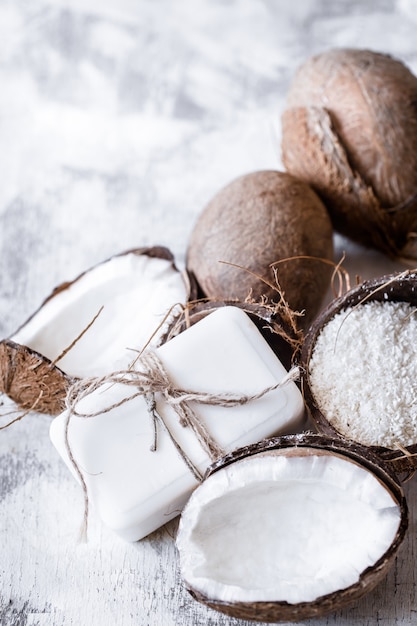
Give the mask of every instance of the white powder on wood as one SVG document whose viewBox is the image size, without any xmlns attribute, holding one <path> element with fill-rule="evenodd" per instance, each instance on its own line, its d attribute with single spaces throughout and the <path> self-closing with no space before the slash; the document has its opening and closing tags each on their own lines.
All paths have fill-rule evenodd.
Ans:
<svg viewBox="0 0 417 626">
<path fill-rule="evenodd" d="M 373 445 L 395 448 L 397 443 L 406 446 L 417 443 L 417 309 L 405 302 L 371 301 L 359 306 L 350 308 L 335 315 L 323 328 L 316 341 L 309 366 L 311 390 L 322 413 L 340 434 L 366 445 Z"/>
</svg>

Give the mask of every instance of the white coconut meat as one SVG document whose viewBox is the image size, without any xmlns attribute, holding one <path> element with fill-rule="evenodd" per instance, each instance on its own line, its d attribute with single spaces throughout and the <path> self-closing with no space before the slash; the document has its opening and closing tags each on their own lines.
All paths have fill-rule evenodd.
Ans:
<svg viewBox="0 0 417 626">
<path fill-rule="evenodd" d="M 176 305 L 185 304 L 188 297 L 188 285 L 183 274 L 176 269 L 171 259 L 160 258 L 136 251 L 132 251 L 112 258 L 92 268 L 67 286 L 58 289 L 42 306 L 10 339 L 19 344 L 24 345 L 54 361 L 76 340 L 75 344 L 56 364 L 71 377 L 99 376 L 117 368 L 126 367 L 135 357 L 138 351 L 151 339 L 151 345 L 155 345 L 166 330 L 167 322 L 165 318 Z M 80 336 L 91 323 L 90 329 Z"/>
<path fill-rule="evenodd" d="M 316 339 L 309 363 L 309 383 L 317 405 L 322 413 L 338 433 L 345 437 L 369 446 L 381 446 L 394 449 L 399 445 L 410 446 L 417 443 L 417 408 L 415 400 L 417 393 L 417 351 L 415 338 L 417 334 L 416 307 L 409 302 L 383 301 L 367 301 L 360 306 L 350 306 L 336 314 L 324 324 Z"/>
<path fill-rule="evenodd" d="M 292 604 L 311 601 L 355 584 L 364 570 L 378 561 L 392 544 L 399 527 L 401 515 L 399 506 L 385 486 L 369 471 L 344 457 L 333 454 L 311 454 L 307 456 L 291 456 L 269 453 L 254 456 L 231 464 L 209 476 L 194 492 L 182 514 L 177 540 L 183 579 L 188 586 L 213 601 L 226 602 L 286 602 Z"/>
</svg>

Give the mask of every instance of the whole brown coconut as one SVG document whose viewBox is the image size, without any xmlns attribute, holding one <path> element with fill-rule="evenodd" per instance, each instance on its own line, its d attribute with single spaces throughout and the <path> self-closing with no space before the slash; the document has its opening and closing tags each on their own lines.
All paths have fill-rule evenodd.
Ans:
<svg viewBox="0 0 417 626">
<path fill-rule="evenodd" d="M 282 116 L 282 156 L 285 167 L 291 173 L 312 185 L 325 202 L 330 213 L 335 229 L 355 240 L 379 249 L 393 257 L 415 261 L 417 254 L 417 79 L 402 62 L 387 55 L 367 50 L 351 49 L 333 49 L 308 59 L 297 71 L 288 94 L 287 107 Z"/>
<path fill-rule="evenodd" d="M 329 284 L 332 268 L 322 260 L 333 260 L 332 226 L 326 208 L 310 186 L 287 173 L 275 171 L 259 171 L 239 177 L 218 192 L 201 214 L 191 234 L 187 254 L 187 268 L 196 278 L 205 296 L 219 300 L 260 301 L 265 298 L 276 302 L 283 296 L 292 310 L 306 313 L 301 319 L 300 326 L 306 327 L 317 313 Z M 295 259 L 299 256 L 308 256 L 309 258 Z M 276 262 L 287 259 L 283 264 Z"/>
</svg>

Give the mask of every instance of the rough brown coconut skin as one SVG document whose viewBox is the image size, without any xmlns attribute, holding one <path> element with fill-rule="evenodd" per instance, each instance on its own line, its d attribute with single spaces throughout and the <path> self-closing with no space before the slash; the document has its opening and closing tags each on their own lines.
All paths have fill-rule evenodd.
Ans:
<svg viewBox="0 0 417 626">
<path fill-rule="evenodd" d="M 301 319 L 301 326 L 306 327 L 317 313 L 329 284 L 331 268 L 320 259 L 333 260 L 332 226 L 326 208 L 310 186 L 287 173 L 275 171 L 259 171 L 239 177 L 220 190 L 204 209 L 196 223 L 190 237 L 187 253 L 187 269 L 196 279 L 204 295 L 219 300 L 259 301 L 265 298 L 277 302 L 281 297 L 271 265 L 283 259 L 291 259 L 276 266 L 279 287 L 292 310 L 306 313 Z M 303 259 L 292 259 L 304 255 L 315 258 Z"/>
<path fill-rule="evenodd" d="M 311 184 L 323 199 L 330 213 L 335 229 L 359 242 L 379 249 L 393 257 L 417 259 L 417 79 L 402 62 L 387 55 L 367 50 L 349 49 L 333 49 L 308 59 L 296 72 L 287 96 L 287 107 L 282 116 L 282 158 L 287 171 Z"/>
<path fill-rule="evenodd" d="M 33 410 L 40 413 L 55 415 L 64 410 L 66 393 L 74 380 L 59 368 L 52 364 L 49 359 L 35 351 L 7 339 L 0 342 L 0 392 L 9 396 L 23 412 Z"/>
</svg>

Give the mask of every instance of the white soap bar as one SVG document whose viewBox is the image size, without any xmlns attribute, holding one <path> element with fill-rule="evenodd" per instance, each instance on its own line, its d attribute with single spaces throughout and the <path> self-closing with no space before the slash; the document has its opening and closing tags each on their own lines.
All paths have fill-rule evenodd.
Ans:
<svg viewBox="0 0 417 626">
<path fill-rule="evenodd" d="M 94 505 L 103 522 L 129 542 L 142 538 L 179 514 L 198 482 L 179 454 L 165 429 L 159 428 L 156 451 L 152 451 L 153 426 L 144 398 L 140 396 L 111 410 L 89 418 L 72 416 L 69 423 L 68 438 L 72 454 L 87 484 L 89 501 Z M 176 387 L 197 392 L 246 394 L 253 395 L 282 380 L 287 372 L 249 317 L 237 307 L 221 307 L 155 351 Z M 220 447 L 226 452 L 273 435 L 300 431 L 304 424 L 304 404 L 300 391 L 294 382 L 289 382 L 257 399 L 235 407 L 212 406 L 192 401 L 191 406 Z M 203 474 L 212 461 L 201 446 L 191 428 L 180 426 L 177 412 L 156 394 L 158 412 L 186 454 Z M 133 390 L 121 384 L 113 384 L 93 392 L 81 400 L 77 407 L 77 412 L 90 413 L 103 411 L 131 394 Z M 71 470 L 76 474 L 66 451 L 65 434 L 67 414 L 63 413 L 52 421 L 50 432 L 51 440 Z"/>
</svg>

